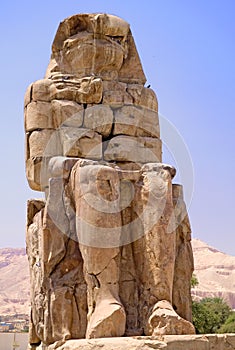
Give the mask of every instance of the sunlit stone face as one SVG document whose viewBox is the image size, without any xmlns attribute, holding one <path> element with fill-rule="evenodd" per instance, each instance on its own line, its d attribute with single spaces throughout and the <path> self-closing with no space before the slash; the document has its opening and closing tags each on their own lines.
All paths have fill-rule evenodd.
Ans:
<svg viewBox="0 0 235 350">
<path fill-rule="evenodd" d="M 118 77 L 118 72 L 121 68 L 125 54 L 126 56 L 125 42 L 123 37 L 112 37 L 99 34 L 94 35 L 94 34 L 86 32 L 82 32 L 66 40 L 60 55 L 60 61 L 59 63 L 61 67 L 66 73 L 73 74 L 77 76 L 81 76 L 94 75 L 109 79 L 114 79 Z"/>
<path fill-rule="evenodd" d="M 106 80 L 116 80 L 119 72 L 128 53 L 128 47 L 127 40 L 129 32 L 129 24 L 118 17 L 110 15 L 99 14 L 97 15 L 82 15 L 75 18 L 76 23 L 74 24 L 75 28 L 71 33 L 65 23 L 64 26 L 59 27 L 58 34 L 53 45 L 53 53 L 60 72 L 70 74 L 80 78 L 82 77 L 95 75 Z"/>
</svg>

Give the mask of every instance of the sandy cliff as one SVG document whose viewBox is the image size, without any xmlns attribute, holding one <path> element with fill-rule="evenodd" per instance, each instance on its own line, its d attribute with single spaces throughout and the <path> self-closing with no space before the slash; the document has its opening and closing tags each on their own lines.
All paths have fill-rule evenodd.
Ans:
<svg viewBox="0 0 235 350">
<path fill-rule="evenodd" d="M 7 314 L 11 314 L 20 313 L 27 314 L 29 309 L 29 278 L 28 263 L 26 253 L 24 248 L 4 248 L 0 250 L 0 315 Z"/>
<path fill-rule="evenodd" d="M 192 243 L 194 255 L 195 271 L 199 284 L 192 292 L 193 295 L 200 298 L 205 297 L 213 297 L 217 296 L 223 298 L 235 310 L 235 256 L 230 256 L 216 249 L 197 239 L 193 239 Z"/>
</svg>

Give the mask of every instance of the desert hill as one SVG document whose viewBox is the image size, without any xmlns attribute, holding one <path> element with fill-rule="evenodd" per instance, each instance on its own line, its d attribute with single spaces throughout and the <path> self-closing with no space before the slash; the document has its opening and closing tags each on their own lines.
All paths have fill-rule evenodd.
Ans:
<svg viewBox="0 0 235 350">
<path fill-rule="evenodd" d="M 192 242 L 194 257 L 195 270 L 194 272 L 199 282 L 198 286 L 192 290 L 192 294 L 198 298 L 207 297 L 214 297 L 216 296 L 222 298 L 229 304 L 231 308 L 235 309 L 235 256 L 231 256 L 221 252 L 216 249 L 197 239 L 193 239 Z"/>
<path fill-rule="evenodd" d="M 196 298 L 201 298 L 207 296 L 213 297 L 218 296 L 224 298 L 231 307 L 235 309 L 235 257 L 227 255 L 199 240 L 193 238 L 192 243 L 194 253 L 195 269 L 195 273 L 198 279 L 199 285 L 191 291 Z M 27 256 L 24 248 L 4 248 L 0 250 L 0 315 L 19 314 L 28 314 L 29 306 L 29 276 Z"/>
<path fill-rule="evenodd" d="M 17 314 L 27 314 L 29 307 L 29 292 L 30 288 L 29 283 L 29 277 L 28 262 L 25 250 L 24 248 L 4 248 L 0 250 L 0 315 Z"/>
</svg>

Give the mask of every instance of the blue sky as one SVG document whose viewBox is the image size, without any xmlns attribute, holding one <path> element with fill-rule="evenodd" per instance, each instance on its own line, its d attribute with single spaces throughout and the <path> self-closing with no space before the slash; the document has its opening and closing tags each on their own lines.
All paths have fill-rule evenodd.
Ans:
<svg viewBox="0 0 235 350">
<path fill-rule="evenodd" d="M 1 158 L 1 199 L 0 247 L 15 247 L 24 246 L 25 234 L 26 199 L 42 196 L 30 190 L 25 179 L 24 159 L 23 100 L 25 89 L 33 81 L 43 78 L 49 60 L 51 44 L 60 21 L 73 14 L 87 12 L 104 12 L 118 15 L 130 23 L 147 80 L 158 96 L 160 113 L 175 126 L 188 148 L 192 161 L 194 172 L 194 189 L 189 211 L 194 239 L 198 238 L 227 253 L 235 255 L 234 203 L 235 197 L 234 175 L 235 171 L 234 153 L 235 147 L 235 24 L 234 20 L 235 4 L 233 0 L 206 0 L 190 1 L 182 0 L 116 1 L 93 0 L 79 1 L 69 0 L 65 1 L 57 0 L 34 2 L 27 0 L 16 2 L 10 0 L 1 4 L 1 53 L 0 57 L 1 69 L 1 136 L 0 140 Z M 163 161 L 171 161 L 171 156 L 166 153 Z M 188 184 L 185 180 L 186 192 Z"/>
</svg>

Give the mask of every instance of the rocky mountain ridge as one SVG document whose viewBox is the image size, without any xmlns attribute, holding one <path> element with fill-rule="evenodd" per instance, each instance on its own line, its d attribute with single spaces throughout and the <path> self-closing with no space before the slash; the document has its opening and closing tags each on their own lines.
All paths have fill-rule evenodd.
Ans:
<svg viewBox="0 0 235 350">
<path fill-rule="evenodd" d="M 193 298 L 199 299 L 203 297 L 213 297 L 217 296 L 223 298 L 235 310 L 235 257 L 227 255 L 197 239 L 193 239 L 192 243 L 194 255 L 195 273 L 199 282 L 198 286 L 192 290 Z M 27 256 L 24 248 L 2 248 L 0 251 L 0 315 L 21 314 L 28 314 L 29 308 L 29 273 Z"/>
<path fill-rule="evenodd" d="M 224 253 L 216 249 L 197 239 L 192 239 L 192 245 L 194 254 L 195 274 L 198 280 L 199 285 L 192 290 L 192 294 L 196 299 L 200 299 L 204 297 L 219 297 L 224 299 L 228 303 L 231 308 L 235 309 L 235 256 L 231 256 Z"/>
<path fill-rule="evenodd" d="M 0 251 L 0 315 L 21 314 L 28 314 L 29 306 L 29 276 L 28 263 L 25 248 L 2 248 Z"/>
</svg>

